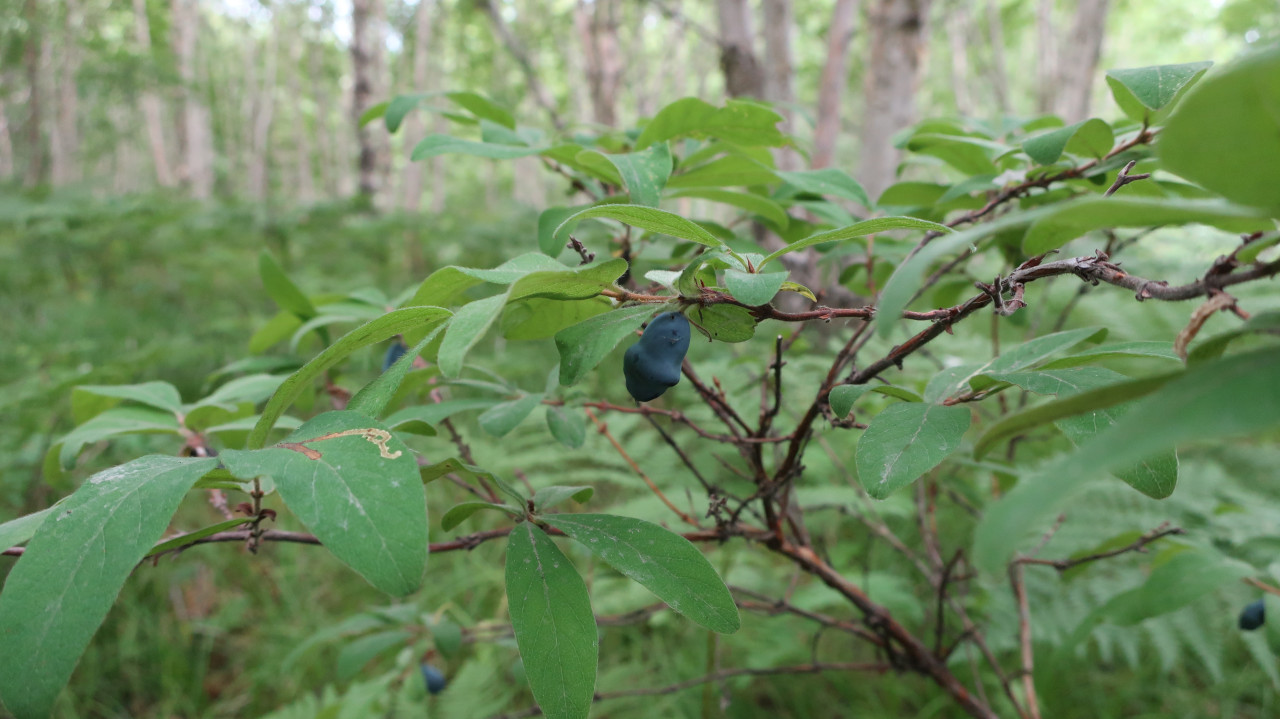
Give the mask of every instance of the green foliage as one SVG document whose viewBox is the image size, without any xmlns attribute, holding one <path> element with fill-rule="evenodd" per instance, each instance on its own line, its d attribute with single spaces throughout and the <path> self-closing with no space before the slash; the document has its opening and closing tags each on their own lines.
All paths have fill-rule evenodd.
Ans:
<svg viewBox="0 0 1280 719">
<path fill-rule="evenodd" d="M 65 373 L 10 406 L 69 395 L 70 427 L 47 428 L 22 454 L 68 497 L 0 526 L 0 546 L 28 542 L 0 594 L 0 630 L 16 650 L 0 653 L 0 698 L 17 717 L 48 715 L 94 633 L 131 618 L 106 616 L 120 589 L 154 599 L 168 588 L 124 582 L 139 560 L 225 539 L 279 547 L 264 521 L 308 531 L 323 547 L 282 548 L 281 583 L 288 588 L 319 566 L 339 620 L 287 648 L 255 681 L 269 685 L 282 666 L 302 673 L 281 716 L 363 715 L 430 706 L 452 716 L 488 715 L 535 700 L 547 717 L 588 717 L 596 693 L 634 687 L 634 670 L 680 683 L 723 666 L 731 669 L 882 664 L 888 651 L 924 652 L 903 666 L 968 684 L 995 715 L 1017 715 L 1006 679 L 1034 644 L 1047 707 L 1073 706 L 1076 690 L 1060 680 L 1082 651 L 1105 660 L 1133 655 L 1131 677 L 1152 674 L 1135 659 L 1151 645 L 1169 665 L 1196 665 L 1222 684 L 1266 643 L 1232 646 L 1212 619 L 1243 577 L 1272 582 L 1276 507 L 1267 442 L 1280 425 L 1275 328 L 1275 206 L 1242 177 L 1280 157 L 1255 117 L 1228 127 L 1252 142 L 1247 154 L 1222 145 L 1214 114 L 1256 112 L 1274 84 L 1274 53 L 1260 53 L 1197 83 L 1207 64 L 1111 71 L 1107 80 L 1129 121 L 975 123 L 929 119 L 903 134 L 903 178 L 874 201 L 842 170 L 782 171 L 770 150 L 798 144 L 779 130 L 780 114 L 758 102 L 678 100 L 632 130 L 552 139 L 521 125 L 499 102 L 468 91 L 400 96 L 368 115 L 395 131 L 418 109 L 444 112 L 460 133 L 411 138 L 413 160 L 448 153 L 495 159 L 541 156 L 577 197 L 482 238 L 409 271 L 349 288 L 333 281 L 360 252 L 341 245 L 249 247 L 217 266 L 257 265 L 259 327 L 232 332 L 252 353 L 198 380 L 146 381 L 131 371 Z M 861 714 L 895 716 L 942 711 L 949 698 L 909 677 L 851 696 Z M 808 706 L 845 689 L 724 674 L 721 690 Z M 678 317 L 708 338 L 693 344 L 685 324 L 662 368 L 631 389 L 659 328 Z M 618 715 L 705 714 L 692 695 L 623 705 Z M 158 447 L 217 458 L 144 457 L 95 474 L 86 470 Z M 430 697 L 417 674 L 428 660 L 450 678 L 449 691 Z M 952 672 L 974 635 L 985 637 L 980 669 Z M 440 531 L 475 530 L 429 544 L 428 506 L 442 507 Z M 1034 601 L 1026 637 L 1006 578 Z M 1197 310 L 1131 301 L 1197 296 L 1211 302 Z M 1203 277 L 1178 292 L 1136 277 Z M 333 253 L 334 265 L 300 272 L 292 259 Z M 267 628 L 270 602 L 253 592 L 246 611 Z M 387 339 L 412 347 L 387 368 L 378 362 Z M 1170 518 L 1188 533 L 1177 540 L 1148 534 Z M 93 223 L 54 204 L 43 210 L 67 225 Z M 386 244 L 408 228 L 388 221 L 370 234 Z M 1225 293 L 1253 319 L 1227 325 Z M 619 345 L 659 312 L 639 342 L 622 355 Z M 598 504 L 603 513 L 568 514 L 569 500 Z M 719 633 L 704 655 L 694 625 Z M 239 515 L 209 514 L 229 502 L 247 497 Z M 819 642 L 831 631 L 876 642 Z M 1059 577 L 1028 559 L 1058 557 Z M 842 299 L 831 277 L 866 295 Z M 685 537 L 661 526 L 675 516 L 689 529 Z M 1250 671 L 1280 681 L 1274 662 Z M 284 617 L 311 600 L 290 595 Z M 196 531 L 162 538 L 170 522 Z M 349 567 L 371 586 L 341 580 Z"/>
</svg>

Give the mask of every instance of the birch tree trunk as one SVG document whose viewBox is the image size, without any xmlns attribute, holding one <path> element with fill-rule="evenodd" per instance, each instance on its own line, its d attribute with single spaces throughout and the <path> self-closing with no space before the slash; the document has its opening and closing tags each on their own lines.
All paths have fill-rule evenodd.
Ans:
<svg viewBox="0 0 1280 719">
<path fill-rule="evenodd" d="M 841 107 L 845 88 L 848 82 L 848 57 L 858 11 L 858 0 L 835 0 L 827 38 L 827 53 L 820 81 L 811 167 L 817 169 L 831 166 L 834 160 L 836 147 L 841 127 Z"/>
<path fill-rule="evenodd" d="M 1098 66 L 1108 13 L 1108 0 L 1078 0 L 1073 26 L 1067 40 L 1062 47 L 1069 57 L 1059 56 L 1054 108 L 1067 124 L 1085 119 L 1089 116 L 1094 77 Z"/>
<path fill-rule="evenodd" d="M 253 106 L 251 129 L 248 180 L 249 197 L 256 200 L 266 200 L 269 194 L 270 130 L 274 113 L 274 99 L 277 71 L 278 38 L 283 29 L 278 13 L 273 19 L 273 30 L 267 37 L 263 60 L 264 66 L 260 86 L 252 88 Z"/>
<path fill-rule="evenodd" d="M 1054 106 L 1055 85 L 1058 75 L 1057 63 L 1058 56 L 1054 15 L 1054 0 L 1038 0 L 1036 12 L 1037 56 L 1036 74 L 1037 78 L 1036 95 L 1036 112 L 1041 113 L 1053 112 Z"/>
<path fill-rule="evenodd" d="M 968 0 L 961 0 L 952 4 L 946 15 L 946 26 L 951 55 L 950 67 L 952 88 L 958 114 L 965 117 L 970 116 L 975 112 L 969 87 L 970 71 L 968 60 L 969 44 L 973 35 L 968 10 Z"/>
<path fill-rule="evenodd" d="M 754 48 L 754 30 L 749 0 L 717 0 L 720 41 L 720 64 L 724 75 L 727 94 L 731 97 L 744 97 L 765 98 L 765 80 L 764 71 Z"/>
<path fill-rule="evenodd" d="M 988 37 L 992 54 L 992 67 L 990 79 L 997 105 L 1002 115 L 1009 113 L 1011 106 L 1009 96 L 1009 86 L 1007 69 L 1004 52 L 1004 36 L 1003 25 L 997 0 L 987 0 L 985 8 L 986 14 Z"/>
<path fill-rule="evenodd" d="M 292 146 L 294 180 L 293 185 L 294 199 L 303 204 L 309 204 L 315 201 L 315 193 L 312 160 L 313 149 L 310 123 L 302 110 L 304 97 L 300 79 L 305 53 L 305 37 L 300 35 L 291 35 L 288 40 L 288 59 L 286 74 L 286 84 L 290 98 L 294 98 L 292 105 L 294 121 L 290 135 L 293 141 Z M 317 107 L 317 114 L 324 111 Z"/>
<path fill-rule="evenodd" d="M 776 104 L 775 109 L 783 116 L 782 131 L 789 134 L 795 131 L 794 112 L 792 108 L 795 99 L 793 86 L 794 70 L 792 47 L 792 38 L 794 27 L 792 0 L 764 0 L 765 80 L 765 98 Z M 791 147 L 777 149 L 774 154 L 778 167 L 783 170 L 794 170 L 800 166 L 799 157 Z"/>
<path fill-rule="evenodd" d="M 180 90 L 181 102 L 181 119 L 179 123 L 180 151 L 183 170 L 182 175 L 191 195 L 198 199 L 206 199 L 212 196 L 214 183 L 212 133 L 210 112 L 200 97 L 196 67 L 197 42 L 201 19 L 199 5 L 193 0 L 173 0 L 173 43 L 182 85 Z"/>
<path fill-rule="evenodd" d="M 350 48 L 353 71 L 353 121 L 356 128 L 359 147 L 358 174 L 358 194 L 374 201 L 385 183 L 388 154 L 385 131 L 375 123 L 360 129 L 359 122 L 361 115 L 380 99 L 380 81 L 383 75 L 385 39 L 384 34 L 384 9 L 381 0 L 352 0 L 352 36 Z"/>
<path fill-rule="evenodd" d="M 915 100 L 927 45 L 927 22 L 930 0 L 875 0 L 869 14 L 871 37 L 870 57 L 865 77 L 865 116 L 861 134 L 862 143 L 858 177 L 871 197 L 876 197 L 894 181 L 900 153 L 891 145 L 892 134 L 916 122 L 917 109 Z"/>
<path fill-rule="evenodd" d="M 617 95 L 623 68 L 619 46 L 618 29 L 618 0 L 594 0 L 588 8 L 587 0 L 578 0 L 575 6 L 574 21 L 582 44 L 594 121 L 608 127 L 616 126 Z"/>
<path fill-rule="evenodd" d="M 165 138 L 161 99 L 153 90 L 143 90 L 140 101 L 157 182 L 161 187 L 170 188 L 176 186 L 176 179 L 168 155 Z M 152 41 L 149 19 L 147 13 L 146 0 L 133 0 L 134 23 L 135 37 L 141 53 L 148 58 L 152 58 Z"/>
<path fill-rule="evenodd" d="M 43 26 L 40 16 L 41 10 L 36 0 L 26 0 L 23 9 L 23 17 L 29 29 L 23 50 L 23 65 L 27 81 L 27 117 L 25 121 L 25 142 L 28 148 L 24 176 L 24 184 L 29 187 L 40 184 L 44 179 L 44 146 L 42 128 L 42 82 L 41 63 L 43 35 L 37 31 Z"/>
<path fill-rule="evenodd" d="M 439 5 L 429 0 L 420 0 L 415 15 L 415 29 L 411 78 L 413 92 L 422 92 L 435 88 L 430 76 L 433 20 L 432 15 L 439 12 Z M 404 171 L 404 190 L 402 206 L 407 212 L 416 212 L 420 209 L 423 191 L 424 162 L 411 162 Z M 407 118 L 403 132 L 409 148 L 426 133 L 421 113 L 415 111 Z"/>
<path fill-rule="evenodd" d="M 78 160 L 80 142 L 77 121 L 79 115 L 77 77 L 80 61 L 79 33 L 82 20 L 78 0 L 63 0 L 63 33 L 59 47 L 61 57 L 57 67 L 56 92 L 57 104 L 54 129 L 50 136 L 51 180 L 54 185 L 64 185 L 78 181 L 81 177 Z"/>
</svg>

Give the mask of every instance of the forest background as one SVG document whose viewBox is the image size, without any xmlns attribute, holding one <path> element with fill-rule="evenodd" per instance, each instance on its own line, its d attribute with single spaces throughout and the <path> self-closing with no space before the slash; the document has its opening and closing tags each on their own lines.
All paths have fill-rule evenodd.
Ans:
<svg viewBox="0 0 1280 719">
<path fill-rule="evenodd" d="M 447 155 L 411 162 L 412 146 L 426 133 L 451 131 L 443 113 L 411 113 L 398 134 L 364 118 L 396 94 L 466 90 L 483 94 L 538 131 L 568 134 L 631 126 L 679 98 L 756 98 L 773 103 L 803 150 L 778 152 L 779 169 L 844 168 L 875 198 L 899 178 L 901 133 L 922 119 L 1057 116 L 1065 122 L 1120 115 L 1102 78 L 1105 69 L 1230 59 L 1280 34 L 1280 6 L 1273 0 L 834 0 L 418 0 L 130 0 L 5 0 L 0 23 L 0 408 L 0 521 L 45 508 L 86 475 L 147 451 L 171 451 L 165 441 L 142 435 L 89 446 L 70 477 L 47 477 L 46 452 L 74 424 L 71 387 L 164 380 L 194 398 L 227 376 L 219 370 L 246 355 L 247 340 L 276 312 L 259 279 L 258 252 L 269 249 L 298 285 L 339 293 L 375 288 L 393 298 L 444 264 L 490 267 L 534 246 L 540 209 L 564 201 L 565 183 L 534 157 L 498 162 Z M 265 562 L 228 547 L 197 549 L 135 573 L 58 704 L 57 716 L 310 716 L 396 663 L 322 631 L 389 601 L 328 556 L 282 543 Z M 1209 610 L 1199 605 L 1152 627 L 1092 645 L 1078 683 L 1095 689 L 1073 697 L 1081 716 L 1256 716 L 1274 712 L 1277 669 L 1233 635 L 1234 613 L 1197 632 Z M 812 674 L 715 682 L 687 692 L 604 704 L 616 716 L 948 716 L 949 699 L 921 694 L 918 676 L 886 681 Z M 657 687 L 706 673 L 715 647 L 687 625 L 659 619 L 619 629 L 608 668 L 612 680 Z M 446 660 L 453 685 L 433 705 L 442 717 L 485 717 L 529 705 L 513 649 L 498 636 L 496 648 Z M 433 569 L 442 572 L 414 601 L 415 611 L 442 612 L 483 642 L 493 616 L 472 615 L 463 597 L 501 583 L 501 564 L 479 551 Z M 784 618 L 753 626 L 740 647 L 762 666 L 808 659 L 808 644 L 775 641 L 802 631 Z M 885 573 L 877 598 L 910 606 L 910 590 Z M 504 375 L 530 385 L 546 375 L 514 359 L 502 363 Z M 546 437 L 525 432 L 526 469 L 556 462 L 533 451 Z M 503 442 L 470 432 L 476 456 L 495 456 Z M 179 515 L 197 523 L 210 509 L 190 500 Z M 1116 326 L 1151 321 L 1123 309 Z M 931 168 L 909 165 L 902 177 L 928 177 Z M 1108 597 L 1121 586 L 1098 583 L 1087 590 Z M 1187 258 L 1173 250 L 1160 258 L 1172 268 Z M 1080 613 L 1056 607 L 1068 629 Z M 1242 592 L 1222 600 L 1230 608 L 1252 596 Z M 1274 508 L 1280 494 L 1255 487 Z M 362 369 L 374 372 L 381 357 L 369 355 Z"/>
</svg>

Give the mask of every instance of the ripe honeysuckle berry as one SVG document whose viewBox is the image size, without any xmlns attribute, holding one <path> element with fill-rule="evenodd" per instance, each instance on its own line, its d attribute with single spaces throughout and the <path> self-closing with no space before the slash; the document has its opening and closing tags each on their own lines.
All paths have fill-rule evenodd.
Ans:
<svg viewBox="0 0 1280 719">
<path fill-rule="evenodd" d="M 447 680 L 441 671 L 432 665 L 424 663 L 420 668 L 428 692 L 433 695 L 441 692 L 447 686 Z"/>
<path fill-rule="evenodd" d="M 1265 604 L 1264 600 L 1260 599 L 1246 606 L 1239 615 L 1239 627 L 1244 630 L 1251 631 L 1261 627 L 1265 622 Z"/>
<path fill-rule="evenodd" d="M 624 374 L 628 391 L 637 401 L 648 401 L 657 398 L 669 388 L 678 384 L 681 374 L 681 365 L 690 343 L 690 325 L 688 319 L 680 312 L 668 312 L 660 315 L 650 322 L 639 341 L 628 349 L 624 357 Z"/>
</svg>

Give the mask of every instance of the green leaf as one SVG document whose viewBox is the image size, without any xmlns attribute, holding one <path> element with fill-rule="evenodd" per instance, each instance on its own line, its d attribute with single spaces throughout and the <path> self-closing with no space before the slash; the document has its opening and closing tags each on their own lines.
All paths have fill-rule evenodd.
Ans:
<svg viewBox="0 0 1280 719">
<path fill-rule="evenodd" d="M 495 399 L 484 398 L 482 399 L 468 399 L 452 400 L 436 403 L 404 408 L 386 417 L 384 421 L 388 427 L 394 428 L 399 425 L 409 422 L 419 422 L 430 425 L 435 425 L 459 412 L 481 409 L 488 409 L 500 401 Z"/>
<path fill-rule="evenodd" d="M 275 447 L 248 451 L 226 450 L 219 456 L 226 468 L 240 478 L 271 475 L 283 500 L 303 524 L 337 557 L 382 591 L 401 597 L 419 588 L 427 559 L 427 517 L 425 495 L 412 452 L 377 421 L 355 411 L 333 411 L 312 418 Z"/>
<path fill-rule="evenodd" d="M 384 116 L 389 106 L 389 101 L 383 101 L 370 107 L 362 113 L 359 119 L 359 126 L 362 128 L 377 119 Z"/>
<path fill-rule="evenodd" d="M 147 557 L 157 556 L 173 549 L 189 545 L 200 539 L 225 531 L 233 530 L 251 521 L 250 517 L 241 517 L 222 521 L 195 531 L 182 534 L 171 538 L 157 544 L 148 551 Z"/>
<path fill-rule="evenodd" d="M 272 346 L 292 336 L 297 329 L 304 323 L 302 319 L 290 312 L 282 310 L 255 331 L 249 340 L 248 349 L 250 353 L 257 354 L 263 352 Z"/>
<path fill-rule="evenodd" d="M 689 312 L 689 319 L 697 328 L 711 339 L 726 342 L 744 342 L 750 340 L 754 335 L 756 320 L 748 309 L 734 305 L 722 304 L 699 306 Z"/>
<path fill-rule="evenodd" d="M 367 664 L 378 655 L 409 642 L 414 635 L 403 630 L 387 630 L 366 635 L 358 638 L 342 647 L 336 662 L 337 681 L 346 682 L 352 679 Z"/>
<path fill-rule="evenodd" d="M 1151 341 L 1126 342 L 1110 343 L 1084 350 L 1063 358 L 1046 363 L 1042 369 L 1052 369 L 1077 366 L 1105 360 L 1134 357 L 1141 358 L 1158 358 L 1178 362 L 1182 362 L 1174 351 L 1171 342 Z"/>
<path fill-rule="evenodd" d="M 450 458 L 439 463 L 422 467 L 420 473 L 423 483 L 426 484 L 447 474 L 456 474 L 464 478 L 482 478 L 493 483 L 504 493 L 513 500 L 515 507 L 527 507 L 527 499 L 519 492 L 491 472 L 475 466 L 465 464 L 455 458 Z"/>
<path fill-rule="evenodd" d="M 526 395 L 518 399 L 498 404 L 492 407 L 479 416 L 478 421 L 482 428 L 490 434 L 499 437 L 504 436 L 513 430 L 536 408 L 542 403 L 544 395 L 540 393 Z"/>
<path fill-rule="evenodd" d="M 511 129 L 515 129 L 516 125 L 513 115 L 506 109 L 498 105 L 488 98 L 473 92 L 458 91 L 445 93 L 448 98 L 456 104 L 470 112 L 479 119 L 488 120 Z"/>
<path fill-rule="evenodd" d="M 268 251 L 264 250 L 259 254 L 259 272 L 267 293 L 280 308 L 288 311 L 305 321 L 316 315 L 317 311 L 305 294 L 287 277 L 280 266 Z"/>
<path fill-rule="evenodd" d="M 1020 539 L 1026 536 L 1057 512 L 1062 502 L 1101 471 L 1120 468 L 1189 441 L 1204 442 L 1262 432 L 1280 426 L 1280 383 L 1258 381 L 1271 375 L 1280 359 L 1280 347 L 1272 346 L 1200 365 L 1172 378 L 1164 377 L 1158 390 L 1136 404 L 1109 429 L 1025 480 L 988 509 L 975 537 L 974 558 L 984 570 L 998 570 Z M 1051 404 L 1076 401 L 1087 396 L 1136 384 L 1131 382 L 1077 395 Z"/>
<path fill-rule="evenodd" d="M 771 168 L 751 158 L 734 155 L 720 158 L 706 164 L 675 175 L 668 180 L 667 187 L 674 189 L 687 188 L 713 188 L 764 185 L 778 182 L 780 178 Z"/>
<path fill-rule="evenodd" d="M 700 551 L 688 540 L 658 525 L 634 518 L 600 514 L 559 514 L 546 517 L 546 521 L 569 536 L 618 571 L 644 586 L 678 612 L 703 627 L 722 634 L 732 634 L 740 628 L 740 618 L 734 601 L 723 581 Z"/>
<path fill-rule="evenodd" d="M 592 205 L 579 205 L 570 207 L 553 207 L 545 209 L 539 214 L 538 223 L 538 247 L 541 252 L 551 257 L 558 257 L 565 249 L 568 236 L 568 232 L 560 233 L 559 229 L 567 218 Z"/>
<path fill-rule="evenodd" d="M 574 385 L 605 358 L 623 338 L 635 332 L 647 318 L 656 312 L 663 310 L 666 306 L 639 305 L 618 309 L 596 316 L 560 331 L 555 336 L 555 341 L 560 358 L 560 385 Z"/>
<path fill-rule="evenodd" d="M 466 304 L 456 312 L 449 322 L 439 351 L 438 364 L 443 375 L 448 378 L 457 377 L 461 372 L 466 354 L 480 339 L 497 318 L 508 298 L 507 292 Z"/>
<path fill-rule="evenodd" d="M 1210 61 L 1193 63 L 1110 70 L 1106 74 L 1106 81 L 1117 103 L 1127 116 L 1134 121 L 1148 123 L 1157 117 L 1156 111 L 1162 110 L 1176 99 L 1179 94 L 1202 76 L 1212 64 Z M 1231 99 L 1232 105 L 1238 105 L 1238 100 L 1234 95 Z"/>
<path fill-rule="evenodd" d="M 970 425 L 971 413 L 967 407 L 947 407 L 922 403 L 902 403 L 890 406 L 874 417 L 858 442 L 855 458 L 860 482 L 873 498 L 884 499 L 896 490 L 908 485 L 939 464 L 960 446 L 961 439 Z"/>
<path fill-rule="evenodd" d="M 594 495 L 594 488 L 585 486 L 550 486 L 537 489 L 532 499 L 538 512 L 543 512 L 570 499 L 580 503 L 585 503 Z"/>
<path fill-rule="evenodd" d="M 513 283 L 509 295 L 509 302 L 530 298 L 544 298 L 564 301 L 588 299 L 598 296 L 603 290 L 615 287 L 615 283 L 628 269 L 628 261 L 619 257 L 599 263 L 564 270 L 531 272 Z"/>
<path fill-rule="evenodd" d="M 412 162 L 446 154 L 460 154 L 492 159 L 512 159 L 540 154 L 548 148 L 497 144 L 462 139 L 443 134 L 430 134 L 415 145 L 410 156 Z"/>
<path fill-rule="evenodd" d="M 1179 553 L 1157 567 L 1141 586 L 1113 597 L 1100 607 L 1098 614 L 1121 626 L 1131 626 L 1150 618 L 1174 611 L 1251 574 L 1251 568 L 1242 562 L 1234 561 L 1216 552 L 1193 550 Z"/>
<path fill-rule="evenodd" d="M 742 145 L 780 146 L 786 143 L 786 138 L 776 127 L 784 119 L 770 108 L 751 102 L 729 100 L 724 108 L 717 108 L 699 99 L 690 97 L 675 101 L 662 109 L 646 124 L 636 143 L 636 148 L 645 148 L 656 142 L 661 142 L 684 135 L 709 135 Z"/>
<path fill-rule="evenodd" d="M 868 392 L 872 392 L 896 398 L 908 402 L 921 402 L 922 398 L 917 394 L 903 388 L 890 385 L 862 385 L 838 385 L 829 392 L 828 399 L 829 405 L 837 418 L 847 417 L 857 399 Z"/>
<path fill-rule="evenodd" d="M 953 232 L 949 227 L 936 223 L 909 217 L 884 217 L 861 221 L 849 226 L 816 234 L 790 244 L 768 255 L 759 263 L 760 268 L 785 254 L 809 247 L 830 242 L 843 241 L 881 232 L 903 229 L 920 229 L 940 232 L 946 234 Z"/>
<path fill-rule="evenodd" d="M 587 719 L 594 694 L 597 665 L 597 630 L 585 584 L 568 559 L 544 532 L 529 522 L 523 522 L 511 533 L 506 557 L 506 589 L 514 634 L 531 690 L 541 710 L 548 719 Z"/>
<path fill-rule="evenodd" d="M 733 269 L 726 269 L 724 275 L 725 284 L 734 298 L 746 305 L 754 306 L 767 305 L 781 289 L 789 275 L 788 271 L 772 273 L 748 273 Z"/>
<path fill-rule="evenodd" d="M 150 433 L 179 434 L 179 425 L 174 414 L 141 407 L 126 406 L 108 410 L 97 415 L 85 423 L 75 428 L 62 439 L 58 458 L 61 467 L 67 468 L 73 465 L 82 448 L 88 444 L 123 434 Z"/>
<path fill-rule="evenodd" d="M 471 501 L 458 504 L 448 510 L 441 520 L 441 530 L 446 531 L 451 531 L 478 511 L 485 510 L 496 510 L 504 512 L 514 518 L 520 518 L 522 514 L 505 505 L 488 502 L 476 501 Z"/>
<path fill-rule="evenodd" d="M 783 206 L 763 196 L 747 192 L 741 192 L 708 188 L 682 190 L 668 195 L 671 199 L 687 198 L 705 199 L 739 208 L 755 214 L 781 228 L 786 228 L 791 220 Z"/>
<path fill-rule="evenodd" d="M 1083 342 L 1100 340 L 1106 336 L 1107 332 L 1106 328 L 1088 327 L 1044 335 L 1014 346 L 977 368 L 969 375 L 960 379 L 956 388 L 967 380 L 974 390 L 982 390 L 988 385 L 977 376 L 1005 372 L 1013 372 L 1031 367 L 1058 353 Z"/>
<path fill-rule="evenodd" d="M 182 498 L 201 476 L 216 466 L 217 459 L 178 458 L 152 455 L 94 474 L 57 508 L 57 513 L 39 526 L 22 556 L 9 573 L 0 600 L 0 631 L 5 649 L 0 652 L 0 698 L 15 717 L 48 717 L 86 647 L 105 617 L 128 576 L 165 531 Z"/>
<path fill-rule="evenodd" d="M 613 204 L 594 207 L 577 213 L 566 220 L 556 231 L 557 235 L 565 228 L 571 228 L 583 219 L 594 218 L 610 218 L 649 231 L 695 242 L 707 246 L 719 248 L 725 247 L 723 242 L 697 224 L 678 215 L 656 208 L 637 205 L 623 205 Z"/>
<path fill-rule="evenodd" d="M 974 458 L 982 458 L 1001 441 L 1017 434 L 1021 434 L 1043 425 L 1063 418 L 1107 408 L 1148 395 L 1184 373 L 1172 372 L 1108 385 L 1092 390 L 1088 390 L 1016 413 L 1008 415 L 989 427 L 974 445 Z"/>
<path fill-rule="evenodd" d="M 1235 202 L 1268 210 L 1273 216 L 1280 215 L 1280 197 L 1274 188 L 1280 187 L 1280 139 L 1274 130 L 1280 122 L 1280 47 L 1251 53 L 1199 85 L 1177 106 L 1160 135 L 1157 149 L 1165 168 Z"/>
<path fill-rule="evenodd" d="M 235 404 L 246 402 L 257 405 L 270 397 L 288 376 L 281 374 L 253 374 L 233 379 L 221 385 L 213 392 L 198 402 L 196 406 L 223 404 Z"/>
<path fill-rule="evenodd" d="M 1102 120 L 1094 118 L 1036 135 L 1023 142 L 1023 149 L 1032 160 L 1041 165 L 1049 165 L 1057 162 L 1065 151 L 1073 154 L 1102 158 L 1111 150 L 1114 144 L 1114 137 L 1111 127 Z"/>
<path fill-rule="evenodd" d="M 800 191 L 813 194 L 850 200 L 869 208 L 873 206 L 861 184 L 844 171 L 833 168 L 826 168 L 817 170 L 799 171 L 776 171 L 777 176 Z"/>
<path fill-rule="evenodd" d="M 182 408 L 181 399 L 177 389 L 167 382 L 154 381 L 145 383 L 130 385 L 81 385 L 73 389 L 71 398 L 73 419 L 79 425 L 105 410 L 116 405 L 121 400 L 131 401 L 172 413 L 179 413 Z"/>
<path fill-rule="evenodd" d="M 1027 232 L 1022 244 L 1023 252 L 1029 256 L 1041 254 L 1060 247 L 1092 230 L 1126 227 L 1141 227 L 1193 223 L 1205 224 L 1232 232 L 1248 232 L 1271 228 L 1271 222 L 1260 211 L 1215 200 L 1196 200 L 1181 198 L 1108 197 L 1091 196 L 1053 206 L 1053 211 L 1037 220 Z"/>
<path fill-rule="evenodd" d="M 413 363 L 421 353 L 435 338 L 441 327 L 436 327 L 423 339 L 407 351 L 391 366 L 362 388 L 347 403 L 346 409 L 359 412 L 371 417 L 378 417 L 395 395 L 405 377 L 413 367 Z"/>
<path fill-rule="evenodd" d="M 409 307 L 392 311 L 354 330 L 341 338 L 310 361 L 287 379 L 266 404 L 259 421 L 248 439 L 248 448 L 262 447 L 274 423 L 311 381 L 353 352 L 363 347 L 380 342 L 413 328 L 422 327 L 430 329 L 452 314 L 447 310 L 437 307 Z"/>
<path fill-rule="evenodd" d="M 584 444 L 586 431 L 585 420 L 582 413 L 572 408 L 559 406 L 548 406 L 546 413 L 548 428 L 554 438 L 563 445 L 571 449 L 578 449 Z"/>
<path fill-rule="evenodd" d="M 406 116 L 420 105 L 420 103 L 430 95 L 425 93 L 401 95 L 392 98 L 386 106 L 384 116 L 385 126 L 389 133 L 395 134 L 402 124 Z"/>
<path fill-rule="evenodd" d="M 56 510 L 57 504 L 43 510 L 19 517 L 0 524 L 0 551 L 25 543 L 33 536 L 43 521 Z"/>
<path fill-rule="evenodd" d="M 624 183 L 633 204 L 651 207 L 657 207 L 661 198 L 661 192 L 672 171 L 672 158 L 668 145 L 664 142 L 655 144 L 646 150 L 625 154 L 612 154 L 603 156 L 616 168 Z"/>
<path fill-rule="evenodd" d="M 998 170 L 992 159 L 996 155 L 1003 154 L 1008 148 L 988 140 L 960 135 L 931 133 L 921 133 L 911 137 L 907 144 L 907 149 L 917 153 L 935 157 L 958 170 L 964 175 L 969 176 L 997 174 Z"/>
<path fill-rule="evenodd" d="M 527 340 L 551 337 L 564 329 L 611 310 L 614 303 L 607 297 L 597 297 L 592 299 L 571 301 L 535 298 L 507 304 L 501 322 L 501 329 L 504 338 L 512 340 Z"/>
<path fill-rule="evenodd" d="M 849 385 L 845 384 L 832 388 L 828 396 L 828 402 L 833 413 L 838 419 L 847 417 L 857 399 L 871 389 L 871 385 Z"/>
<path fill-rule="evenodd" d="M 1125 376 L 1105 368 L 1083 367 L 1078 368 L 1024 372 L 994 373 L 991 378 L 1004 382 L 1008 382 L 1038 394 L 1050 394 L 1064 397 L 1125 381 Z M 1172 493 L 1178 479 L 1178 459 L 1175 451 L 1169 450 L 1144 459 L 1137 463 L 1115 470 L 1113 474 L 1148 496 L 1165 497 Z M 1126 409 L 1125 404 L 1057 419 L 1054 424 L 1078 447 L 1098 433 L 1113 425 Z"/>
</svg>

